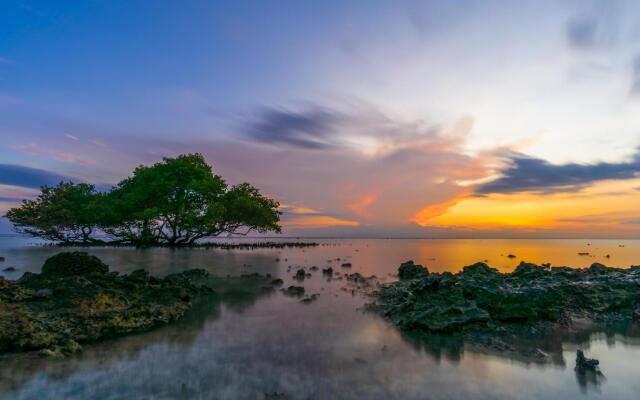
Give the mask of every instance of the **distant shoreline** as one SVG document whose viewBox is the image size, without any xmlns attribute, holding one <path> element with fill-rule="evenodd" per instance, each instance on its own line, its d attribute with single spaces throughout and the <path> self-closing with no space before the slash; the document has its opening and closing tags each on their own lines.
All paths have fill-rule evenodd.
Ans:
<svg viewBox="0 0 640 400">
<path fill-rule="evenodd" d="M 313 242 L 271 242 L 231 243 L 213 243 L 209 242 L 185 245 L 156 244 L 143 246 L 137 246 L 130 244 L 106 243 L 95 243 L 91 244 L 75 243 L 58 243 L 44 244 L 63 248 L 67 247 L 90 248 L 107 248 L 111 247 L 118 248 L 157 248 L 180 249 L 206 249 L 210 248 L 221 249 L 246 249 L 269 248 L 293 248 L 314 247 L 319 246 L 319 243 Z"/>
<path fill-rule="evenodd" d="M 545 238 L 537 237 L 440 237 L 387 237 L 377 236 L 373 237 L 351 236 L 243 236 L 239 237 L 210 238 L 207 240 L 216 241 L 224 241 L 239 240 L 243 241 L 256 240 L 351 240 L 526 240 L 581 240 L 590 241 L 603 240 L 636 241 L 640 241 L 640 238 L 629 238 L 613 237 L 609 238 L 597 237 L 543 237 Z M 16 234 L 0 234 L 0 238 L 21 238 L 43 240 L 26 235 Z"/>
</svg>

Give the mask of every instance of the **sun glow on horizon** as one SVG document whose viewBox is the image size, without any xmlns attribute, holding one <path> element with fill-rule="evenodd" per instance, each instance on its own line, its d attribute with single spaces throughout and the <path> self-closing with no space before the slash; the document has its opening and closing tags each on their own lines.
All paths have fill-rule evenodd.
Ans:
<svg viewBox="0 0 640 400">
<path fill-rule="evenodd" d="M 637 230 L 640 213 L 636 205 L 640 203 L 639 179 L 624 181 L 604 181 L 578 191 L 559 192 L 546 194 L 531 192 L 503 194 L 491 194 L 484 196 L 470 196 L 426 208 L 416 216 L 415 222 L 422 226 L 483 228 L 492 229 L 504 227 L 511 227 L 551 229 L 561 227 L 583 228 L 594 226 L 605 228 L 617 228 L 625 230 Z"/>
</svg>

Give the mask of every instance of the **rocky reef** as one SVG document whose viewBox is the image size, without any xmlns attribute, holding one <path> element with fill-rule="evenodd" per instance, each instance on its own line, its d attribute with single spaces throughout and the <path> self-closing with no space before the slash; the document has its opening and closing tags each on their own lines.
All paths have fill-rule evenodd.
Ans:
<svg viewBox="0 0 640 400">
<path fill-rule="evenodd" d="M 26 273 L 17 281 L 11 281 L 0 278 L 0 354 L 37 351 L 46 356 L 63 356 L 80 351 L 83 344 L 147 330 L 181 319 L 191 307 L 200 293 L 216 297 L 218 291 L 215 283 L 204 270 L 190 270 L 160 278 L 151 277 L 145 270 L 137 270 L 127 275 L 109 271 L 109 267 L 96 257 L 83 252 L 64 252 L 47 259 L 40 274 Z M 258 289 L 273 289 L 269 283 L 272 278 L 260 276 L 247 276 L 238 278 L 227 278 L 233 280 L 251 280 Z"/>
<path fill-rule="evenodd" d="M 640 320 L 640 266 L 627 269 L 611 268 L 595 263 L 590 268 L 578 269 L 563 267 L 540 266 L 522 262 L 512 273 L 502 273 L 482 262 L 464 267 L 460 273 L 430 273 L 427 268 L 409 261 L 399 267 L 399 281 L 382 285 L 375 295 L 377 300 L 371 307 L 385 316 L 404 332 L 413 335 L 454 335 L 473 345 L 497 351 L 530 353 L 526 356 L 545 357 L 545 351 L 534 347 L 517 349 L 516 338 L 540 338 L 553 332 L 575 332 L 592 329 L 596 326 L 635 326 Z"/>
</svg>

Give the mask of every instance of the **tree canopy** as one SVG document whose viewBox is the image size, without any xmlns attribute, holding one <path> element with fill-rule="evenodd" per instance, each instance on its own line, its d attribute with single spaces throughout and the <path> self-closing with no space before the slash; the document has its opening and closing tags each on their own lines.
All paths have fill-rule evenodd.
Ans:
<svg viewBox="0 0 640 400">
<path fill-rule="evenodd" d="M 131 176 L 121 181 L 110 192 L 98 193 L 93 185 L 62 182 L 54 187 L 43 187 L 37 199 L 24 201 L 20 206 L 9 210 L 6 216 L 14 225 L 18 232 L 58 242 L 91 244 L 100 242 L 139 245 L 192 245 L 198 240 L 225 234 L 245 235 L 253 231 L 262 232 L 280 232 L 278 202 L 261 194 L 259 190 L 247 183 L 230 186 L 219 176 L 214 174 L 201 154 L 188 154 L 172 158 L 164 158 L 162 162 L 149 166 L 138 166 Z"/>
</svg>

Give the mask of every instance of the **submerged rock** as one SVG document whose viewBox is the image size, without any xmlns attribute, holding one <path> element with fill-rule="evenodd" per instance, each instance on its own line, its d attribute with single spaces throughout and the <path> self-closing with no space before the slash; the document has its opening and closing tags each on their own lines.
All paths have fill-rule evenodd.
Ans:
<svg viewBox="0 0 640 400">
<path fill-rule="evenodd" d="M 316 293 L 317 294 L 312 294 L 311 296 L 307 296 L 303 298 L 303 299 L 299 301 L 304 304 L 309 304 L 315 301 L 319 298 L 320 294 Z"/>
<path fill-rule="evenodd" d="M 575 371 L 583 373 L 589 371 L 596 371 L 599 365 L 599 361 L 596 359 L 590 359 L 585 357 L 582 350 L 577 350 L 576 355 L 576 362 Z"/>
<path fill-rule="evenodd" d="M 333 276 L 333 268 L 329 267 L 328 268 L 322 269 L 322 274 L 326 276 Z"/>
<path fill-rule="evenodd" d="M 282 289 L 282 291 L 285 295 L 290 296 L 294 296 L 296 297 L 303 296 L 305 292 L 305 288 L 301 286 L 292 286 L 294 285 L 287 287 L 286 289 Z"/>
<path fill-rule="evenodd" d="M 300 281 L 304 280 L 307 274 L 306 273 L 304 269 L 298 269 L 296 273 L 293 278 Z"/>
<path fill-rule="evenodd" d="M 136 271 L 127 276 L 122 276 L 115 272 L 109 272 L 109 267 L 97 258 L 86 253 L 74 252 L 55 255 L 46 261 L 40 274 L 26 273 L 17 281 L 0 280 L 0 353 L 28 351 L 40 351 L 43 356 L 63 356 L 80 351 L 81 344 L 145 330 L 180 319 L 189 308 L 198 293 L 207 291 L 206 287 L 198 284 L 198 280 L 209 275 L 203 270 L 192 270 L 158 279 L 151 277 L 144 270 Z"/>
<path fill-rule="evenodd" d="M 366 277 L 361 274 L 357 272 L 352 274 L 346 274 L 344 275 L 347 280 L 357 285 L 358 288 L 366 288 L 374 286 L 378 283 L 377 280 L 377 276 L 373 275 Z"/>
<path fill-rule="evenodd" d="M 352 263 L 348 262 L 344 262 L 346 263 L 342 263 L 341 266 L 343 268 L 350 268 L 352 267 Z M 339 260 L 338 258 L 337 260 Z"/>
</svg>

